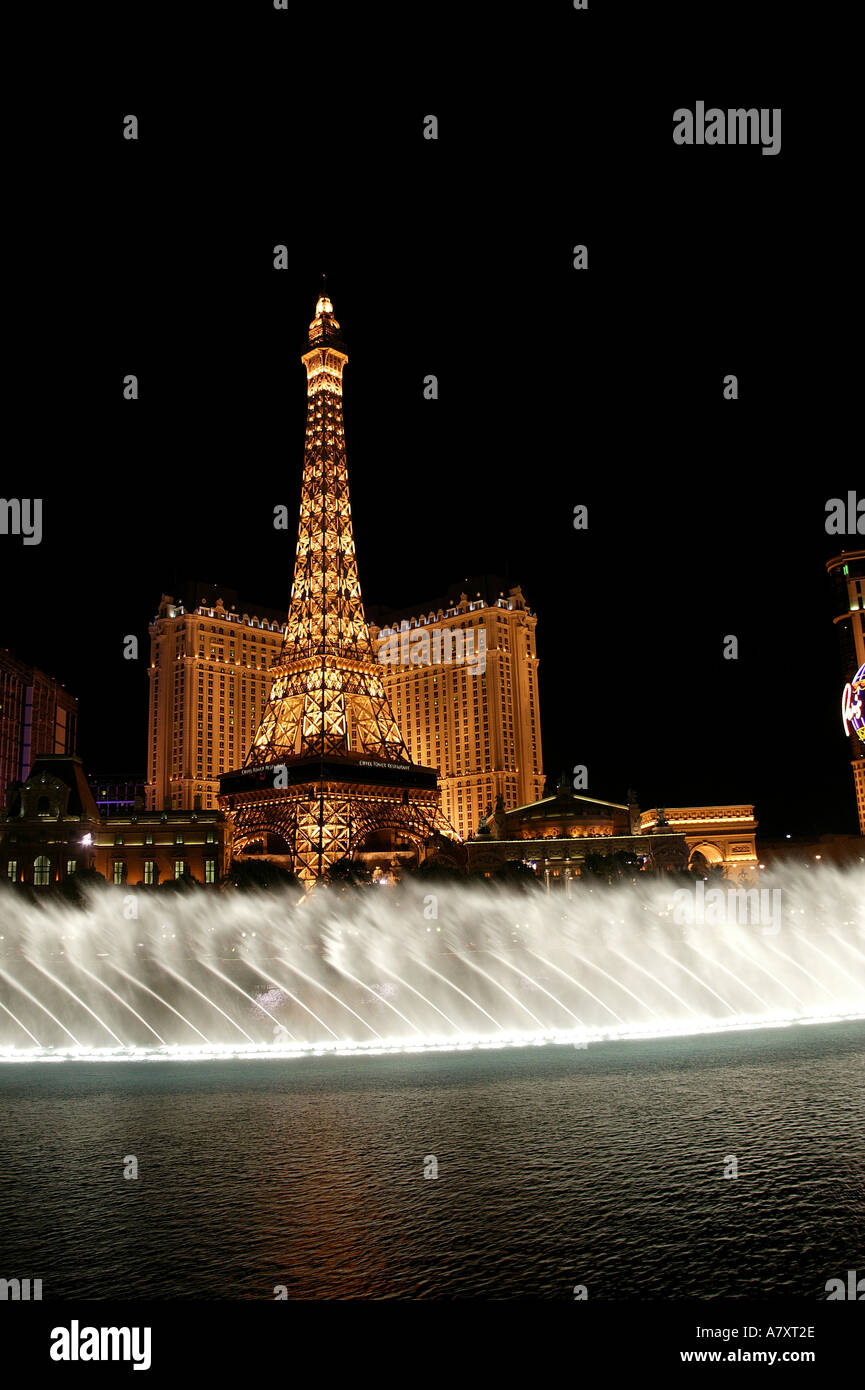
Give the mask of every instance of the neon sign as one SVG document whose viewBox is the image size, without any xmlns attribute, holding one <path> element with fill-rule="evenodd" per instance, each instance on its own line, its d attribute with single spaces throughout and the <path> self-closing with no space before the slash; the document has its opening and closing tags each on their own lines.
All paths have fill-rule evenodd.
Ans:
<svg viewBox="0 0 865 1390">
<path fill-rule="evenodd" d="M 844 731 L 847 736 L 852 732 L 865 743 L 865 706 L 863 706 L 863 695 L 865 695 L 865 664 L 863 664 L 856 673 L 852 680 L 845 685 L 842 695 L 841 709 Z"/>
</svg>

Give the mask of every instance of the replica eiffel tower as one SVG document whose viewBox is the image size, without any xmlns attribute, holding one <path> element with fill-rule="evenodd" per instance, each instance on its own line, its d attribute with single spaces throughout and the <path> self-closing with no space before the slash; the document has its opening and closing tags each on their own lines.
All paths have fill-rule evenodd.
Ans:
<svg viewBox="0 0 865 1390">
<path fill-rule="evenodd" d="M 284 846 L 292 868 L 302 881 L 313 881 L 366 845 L 386 851 L 407 840 L 422 856 L 456 838 L 441 810 L 437 770 L 413 764 L 392 712 L 364 614 L 352 528 L 342 410 L 342 372 L 348 358 L 329 296 L 322 290 L 309 331 L 309 349 L 301 356 L 307 373 L 308 410 L 296 562 L 285 635 L 279 659 L 271 669 L 272 685 L 269 701 L 243 768 L 220 777 L 219 805 L 233 817 L 235 850 L 276 837 Z"/>
</svg>

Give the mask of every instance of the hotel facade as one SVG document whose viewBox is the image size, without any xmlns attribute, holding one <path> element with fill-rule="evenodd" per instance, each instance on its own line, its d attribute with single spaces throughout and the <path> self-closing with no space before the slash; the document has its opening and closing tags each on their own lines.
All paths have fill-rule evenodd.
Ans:
<svg viewBox="0 0 865 1390">
<path fill-rule="evenodd" d="M 520 590 L 485 578 L 454 587 L 446 597 L 420 611 L 375 610 L 383 625 L 370 622 L 370 635 L 380 660 L 385 690 L 413 762 L 438 769 L 443 812 L 462 840 L 468 837 L 500 794 L 509 808 L 538 800 L 544 789 L 535 632 L 537 619 Z M 150 648 L 146 809 L 150 811 L 216 809 L 220 775 L 243 761 L 252 743 L 272 690 L 272 667 L 282 651 L 285 616 L 277 610 L 243 603 L 232 589 L 189 584 L 178 598 L 163 594 L 150 629 Z M 409 657 L 425 634 L 430 657 L 435 654 L 436 632 L 444 660 L 422 664 Z M 386 643 L 395 631 L 406 664 L 381 662 Z"/>
<path fill-rule="evenodd" d="M 216 809 L 220 775 L 241 763 L 252 744 L 271 691 L 270 667 L 280 658 L 286 614 L 242 602 L 232 589 L 191 583 L 177 599 L 163 593 L 156 616 L 150 626 L 150 654 L 146 808 L 151 811 Z"/>
<path fill-rule="evenodd" d="M 555 794 L 509 810 L 500 801 L 466 844 L 468 871 L 489 877 L 509 864 L 520 863 L 533 870 L 549 890 L 562 889 L 569 894 L 571 883 L 582 875 L 588 856 L 607 856 L 622 852 L 639 860 L 641 867 L 655 873 L 692 871 L 704 874 L 711 869 L 722 869 L 727 876 L 744 884 L 756 881 L 758 865 L 756 846 L 757 821 L 751 804 L 641 810 L 631 790 L 626 804 L 575 794 L 566 776 L 561 777 Z"/>
<path fill-rule="evenodd" d="M 698 807 L 643 811 L 636 805 L 575 796 L 566 784 L 545 798 L 538 696 L 537 619 L 520 591 L 491 576 L 454 585 L 442 601 L 411 610 L 374 610 L 380 622 L 370 621 L 370 636 L 382 669 L 383 685 L 410 757 L 417 765 L 437 769 L 444 815 L 467 847 L 466 869 L 488 874 L 512 859 L 531 865 L 550 887 L 578 878 L 586 853 L 653 848 L 653 859 L 668 850 L 663 867 L 714 866 L 746 876 L 756 868 L 756 822 L 752 805 Z M 147 812 L 173 815 L 217 811 L 220 776 L 247 756 L 272 691 L 273 671 L 283 649 L 284 617 L 276 610 L 242 604 L 233 590 L 191 585 L 176 599 L 163 594 L 151 634 Z M 94 837 L 110 881 L 131 869 L 119 862 L 129 856 L 103 832 Z M 218 835 L 219 857 L 228 852 L 221 830 Z M 213 882 L 214 869 L 207 868 L 203 882 Z M 162 878 L 173 869 L 159 865 Z"/>
<path fill-rule="evenodd" d="M 0 655 L 0 804 L 7 787 L 13 781 L 26 781 L 36 757 L 42 754 L 72 754 L 76 753 L 78 702 L 63 686 L 40 670 L 17 658 L 4 650 Z"/>
<path fill-rule="evenodd" d="M 231 852 L 231 824 L 219 810 L 147 812 L 139 808 L 107 815 L 101 813 L 85 775 L 81 759 L 73 755 L 47 754 L 36 757 L 26 781 L 12 783 L 0 829 L 0 876 L 6 883 L 44 890 L 58 889 L 83 870 L 96 870 L 109 884 L 154 888 L 168 881 L 184 879 L 216 887 L 229 871 Z"/>
<path fill-rule="evenodd" d="M 508 808 L 538 800 L 544 789 L 535 632 L 537 619 L 518 586 L 508 588 L 493 576 L 453 586 L 445 598 L 417 609 L 395 611 L 375 610 L 380 623 L 370 623 L 370 634 L 384 673 L 385 689 L 412 760 L 438 769 L 443 812 L 462 840 L 468 838 L 500 795 Z"/>
<path fill-rule="evenodd" d="M 452 587 L 447 596 L 422 610 L 375 610 L 383 626 L 370 621 L 370 635 L 381 664 L 384 687 L 413 762 L 438 769 L 443 812 L 461 839 L 468 838 L 500 795 L 509 807 L 536 801 L 544 791 L 535 631 L 537 619 L 518 587 L 507 588 L 501 580 L 487 577 Z M 147 811 L 216 810 L 220 775 L 242 762 L 251 746 L 273 687 L 271 670 L 282 650 L 285 615 L 274 609 L 246 604 L 228 587 L 192 584 L 177 597 L 163 594 L 150 631 L 147 778 L 144 801 Z M 406 662 L 382 661 L 389 637 L 395 633 Z M 410 655 L 421 650 L 420 639 L 425 638 L 429 659 L 423 665 Z"/>
</svg>

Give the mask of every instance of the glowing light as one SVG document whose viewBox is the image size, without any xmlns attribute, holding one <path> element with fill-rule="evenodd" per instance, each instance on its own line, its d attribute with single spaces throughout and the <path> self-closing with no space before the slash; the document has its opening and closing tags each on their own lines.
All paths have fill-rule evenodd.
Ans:
<svg viewBox="0 0 865 1390">
<path fill-rule="evenodd" d="M 352 527 L 341 398 L 343 370 L 347 362 L 329 295 L 321 293 L 309 331 L 309 349 L 301 355 L 307 374 L 307 426 L 299 521 L 291 599 L 279 660 L 272 667 L 271 692 L 240 775 L 250 774 L 247 782 L 219 795 L 219 804 L 233 817 L 235 850 L 270 830 L 291 842 L 291 868 L 304 883 L 311 883 L 355 851 L 359 825 L 366 834 L 380 827 L 402 831 L 415 842 L 455 834 L 441 813 L 439 792 L 421 780 L 372 794 L 361 787 L 371 779 L 342 777 L 325 795 L 311 774 L 290 781 L 275 778 L 304 758 L 366 759 L 356 764 L 413 773 L 413 766 L 384 687 L 382 667 L 374 651 L 362 601 Z M 252 783 L 255 774 L 275 794 L 265 801 Z"/>
<path fill-rule="evenodd" d="M 605 1043 L 620 1043 L 811 1025 L 828 1025 L 865 1019 L 865 1012 L 836 1014 L 817 1011 L 804 1015 L 741 1016 L 735 1020 L 688 1026 L 669 1025 L 653 1028 L 570 1029 L 522 1031 L 490 1035 L 427 1037 L 420 1042 L 405 1037 L 382 1041 L 291 1043 L 172 1045 L 157 1048 L 137 1047 L 30 1047 L 0 1046 L 0 1059 L 4 1062 L 62 1061 L 124 1061 L 157 1062 L 161 1061 L 268 1060 L 328 1056 L 357 1057 L 500 1049 L 531 1046 L 587 1046 Z"/>
<path fill-rule="evenodd" d="M 865 688 L 865 663 L 858 670 L 852 680 L 845 685 L 842 695 L 841 709 L 843 726 L 845 735 L 849 735 L 852 727 L 858 738 L 865 743 L 865 714 L 863 710 L 862 692 Z"/>
<path fill-rule="evenodd" d="M 317 887 L 299 902 L 294 894 L 191 896 L 169 903 L 143 896 L 133 937 L 122 917 L 123 889 L 106 888 L 90 894 L 86 913 L 62 904 L 10 904 L 0 977 L 8 1007 L 0 1010 L 0 1060 L 154 1060 L 179 1058 L 367 1056 L 396 1053 L 566 1044 L 570 1046 L 865 1018 L 865 879 L 861 866 L 843 870 L 824 862 L 817 876 L 798 866 L 762 874 L 756 894 L 768 915 L 753 923 L 731 912 L 708 931 L 680 925 L 681 893 L 654 879 L 611 896 L 587 892 L 570 916 L 552 896 L 441 885 L 436 898 L 440 924 L 424 922 L 424 886 L 401 885 L 398 901 L 369 890 L 347 899 Z M 777 916 L 769 882 L 782 885 L 784 911 Z"/>
</svg>

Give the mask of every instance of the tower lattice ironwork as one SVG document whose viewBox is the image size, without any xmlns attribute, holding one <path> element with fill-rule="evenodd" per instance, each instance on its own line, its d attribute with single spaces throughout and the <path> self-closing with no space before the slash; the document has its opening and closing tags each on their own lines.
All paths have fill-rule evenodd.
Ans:
<svg viewBox="0 0 865 1390">
<path fill-rule="evenodd" d="M 389 703 L 364 613 L 352 527 L 342 407 L 342 373 L 348 359 L 330 298 L 325 291 L 318 297 L 303 363 L 306 369 L 308 401 L 304 465 L 294 577 L 284 640 L 279 660 L 271 669 L 273 681 L 269 701 L 242 770 L 221 777 L 219 804 L 233 815 L 236 849 L 275 833 L 286 843 L 294 871 L 305 881 L 320 877 L 333 863 L 352 856 L 373 832 L 390 832 L 425 846 L 456 836 L 441 811 L 436 770 L 412 763 Z"/>
</svg>

